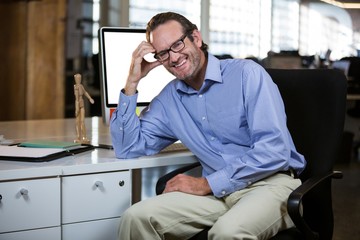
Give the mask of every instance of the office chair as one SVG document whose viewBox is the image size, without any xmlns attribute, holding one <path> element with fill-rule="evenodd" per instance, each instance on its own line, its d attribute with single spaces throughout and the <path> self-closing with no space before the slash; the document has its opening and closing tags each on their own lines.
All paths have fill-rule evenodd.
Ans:
<svg viewBox="0 0 360 240">
<path fill-rule="evenodd" d="M 279 232 L 272 240 L 292 239 L 305 240 L 319 239 L 330 240 L 333 234 L 333 217 L 331 187 L 331 178 L 341 178 L 343 173 L 333 170 L 334 163 L 338 157 L 338 152 L 341 145 L 345 114 L 347 81 L 345 75 L 339 71 L 326 69 L 287 69 L 267 69 L 273 80 L 277 84 L 284 101 L 288 127 L 298 151 L 304 155 L 307 161 L 306 169 L 299 176 L 303 184 L 293 191 L 289 197 L 287 206 L 289 214 L 296 227 Z M 200 164 L 196 163 L 173 171 L 162 177 L 157 181 L 156 193 L 161 194 L 168 180 L 179 173 L 184 172 Z M 207 239 L 207 228 L 191 239 Z M 303 216 L 300 212 L 301 204 L 303 205 Z"/>
</svg>

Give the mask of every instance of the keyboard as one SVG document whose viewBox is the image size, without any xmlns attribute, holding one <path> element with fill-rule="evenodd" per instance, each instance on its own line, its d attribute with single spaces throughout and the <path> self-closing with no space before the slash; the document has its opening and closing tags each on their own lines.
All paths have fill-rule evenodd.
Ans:
<svg viewBox="0 0 360 240">
<path fill-rule="evenodd" d="M 188 150 L 187 148 L 183 143 L 179 142 L 176 142 L 172 144 L 160 151 L 160 153 L 166 153 L 180 151 L 184 151 Z"/>
</svg>

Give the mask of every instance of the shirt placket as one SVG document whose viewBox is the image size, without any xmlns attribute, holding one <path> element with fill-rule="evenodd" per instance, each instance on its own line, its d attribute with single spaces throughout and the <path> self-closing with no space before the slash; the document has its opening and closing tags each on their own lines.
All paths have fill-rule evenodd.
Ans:
<svg viewBox="0 0 360 240">
<path fill-rule="evenodd" d="M 219 142 L 219 140 L 211 128 L 211 126 L 209 122 L 209 118 L 207 110 L 206 101 L 206 94 L 202 93 L 197 95 L 198 101 L 197 100 L 198 105 L 197 107 L 200 120 L 201 125 L 205 136 L 212 147 L 213 149 L 221 154 L 221 145 Z"/>
</svg>

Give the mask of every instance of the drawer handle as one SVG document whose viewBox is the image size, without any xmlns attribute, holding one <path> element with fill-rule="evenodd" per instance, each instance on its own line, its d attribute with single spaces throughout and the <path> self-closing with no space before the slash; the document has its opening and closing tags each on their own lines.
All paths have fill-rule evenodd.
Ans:
<svg viewBox="0 0 360 240">
<path fill-rule="evenodd" d="M 23 196 L 27 196 L 28 194 L 28 190 L 23 188 L 21 189 L 20 190 L 20 194 Z"/>
<path fill-rule="evenodd" d="M 125 182 L 124 180 L 120 180 L 119 183 L 120 188 L 121 187 L 124 186 Z"/>
<path fill-rule="evenodd" d="M 103 186 L 103 182 L 101 181 L 97 181 L 96 180 L 95 185 L 97 188 L 102 188 Z"/>
</svg>

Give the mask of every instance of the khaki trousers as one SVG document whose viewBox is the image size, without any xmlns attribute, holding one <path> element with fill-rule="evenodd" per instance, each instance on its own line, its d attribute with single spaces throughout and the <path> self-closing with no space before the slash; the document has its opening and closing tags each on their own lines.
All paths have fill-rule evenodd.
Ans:
<svg viewBox="0 0 360 240">
<path fill-rule="evenodd" d="M 235 192 L 224 198 L 217 198 L 211 195 L 205 196 L 197 196 L 180 192 L 175 192 L 163 194 L 140 202 L 135 204 L 126 211 L 122 217 L 119 229 L 119 240 L 140 240 L 163 239 L 169 240 L 176 239 L 188 239 L 200 231 L 205 227 L 211 227 L 208 235 L 209 239 L 217 239 L 221 240 L 230 239 L 267 239 L 273 236 L 279 231 L 292 227 L 293 223 L 287 213 L 286 207 L 289 194 L 302 183 L 299 179 L 295 179 L 285 174 L 279 173 L 257 182 L 242 190 Z"/>
</svg>

